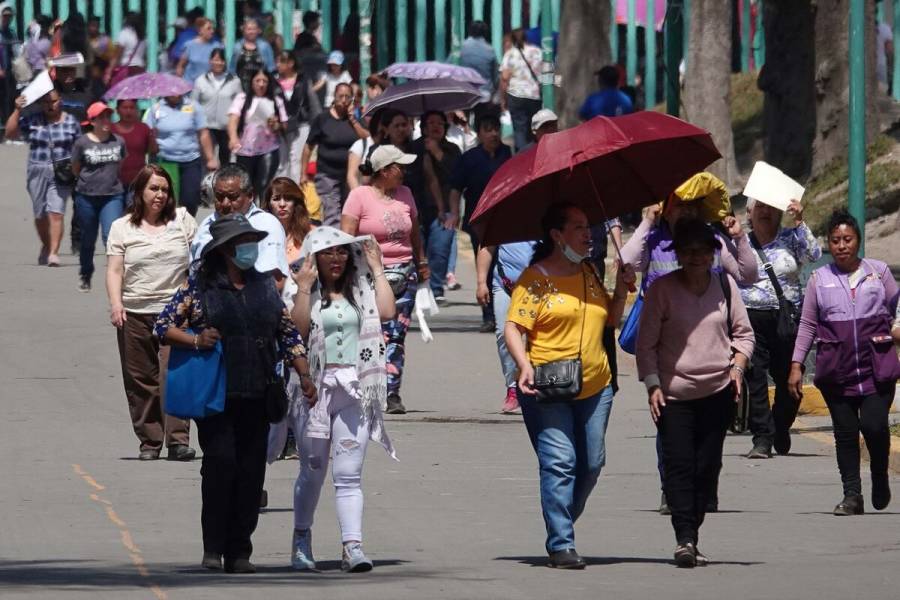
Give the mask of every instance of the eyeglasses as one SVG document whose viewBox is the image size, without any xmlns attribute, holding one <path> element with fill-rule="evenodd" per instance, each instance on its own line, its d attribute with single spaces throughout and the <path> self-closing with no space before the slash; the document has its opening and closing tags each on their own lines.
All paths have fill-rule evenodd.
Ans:
<svg viewBox="0 0 900 600">
<path fill-rule="evenodd" d="M 214 191 L 215 198 L 220 201 L 227 200 L 231 202 L 237 201 L 244 194 L 239 191 L 238 192 L 226 193 L 227 192 Z"/>
</svg>

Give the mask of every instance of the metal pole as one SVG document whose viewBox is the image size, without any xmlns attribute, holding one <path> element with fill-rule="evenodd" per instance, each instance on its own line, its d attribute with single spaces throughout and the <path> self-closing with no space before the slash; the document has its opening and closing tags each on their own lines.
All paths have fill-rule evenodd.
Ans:
<svg viewBox="0 0 900 600">
<path fill-rule="evenodd" d="M 754 61 L 756 70 L 760 70 L 765 63 L 765 41 L 764 20 L 763 16 L 764 8 L 762 1 L 757 4 L 756 27 L 756 31 L 754 37 Z M 900 0 L 894 0 L 896 5 Z"/>
<path fill-rule="evenodd" d="M 628 84 L 632 86 L 635 82 L 637 70 L 637 39 L 636 16 L 636 0 L 628 0 L 627 9 L 627 27 L 626 48 L 627 52 L 626 57 L 626 75 Z"/>
<path fill-rule="evenodd" d="M 656 72 L 656 57 L 655 0 L 651 0 L 647 2 L 646 12 L 645 35 L 645 74 L 644 78 L 645 92 L 645 108 L 648 110 L 655 106 L 657 97 Z"/>
<path fill-rule="evenodd" d="M 272 13 L 274 8 L 273 4 L 273 0 L 263 0 L 261 6 L 263 12 L 266 13 Z"/>
<path fill-rule="evenodd" d="M 865 95 L 866 91 L 865 54 L 865 0 L 850 0 L 849 53 L 849 86 L 850 90 L 849 99 L 849 211 L 857 220 L 863 231 L 863 235 L 860 241 L 860 254 L 864 257 L 865 225 L 865 200 L 866 164 Z"/>
<path fill-rule="evenodd" d="M 542 0 L 529 0 L 529 27 L 532 28 L 540 26 L 543 28 L 540 10 L 541 8 Z"/>
<path fill-rule="evenodd" d="M 395 62 L 408 62 L 408 0 L 396 0 L 395 9 L 395 24 L 396 32 L 395 55 Z"/>
<path fill-rule="evenodd" d="M 553 49 L 552 9 L 551 0 L 542 0 L 540 15 L 542 54 L 543 61 L 541 77 L 542 81 L 541 90 L 542 94 L 543 108 L 555 109 L 554 76 Z"/>
<path fill-rule="evenodd" d="M 141 8 L 140 0 L 128 0 L 128 12 L 140 12 Z M 114 4 L 117 0 L 112 0 Z"/>
<path fill-rule="evenodd" d="M 69 0 L 58 0 L 58 7 L 56 15 L 57 18 L 64 21 L 68 18 L 69 14 Z"/>
<path fill-rule="evenodd" d="M 332 13 L 332 0 L 324 0 L 320 6 L 320 10 L 322 26 L 322 45 L 326 51 L 330 51 L 332 47 L 332 25 L 331 21 Z"/>
<path fill-rule="evenodd" d="M 900 0 L 893 0 L 893 13 L 894 51 L 894 60 L 892 93 L 894 100 L 900 100 Z"/>
<path fill-rule="evenodd" d="M 111 3 L 110 26 L 109 33 L 112 38 L 115 38 L 122 29 L 123 15 L 123 6 L 121 1 L 114 1 Z"/>
<path fill-rule="evenodd" d="M 284 48 L 289 50 L 293 48 L 294 41 L 293 30 L 293 22 L 294 0 L 279 0 L 278 7 L 279 7 L 280 25 Z"/>
<path fill-rule="evenodd" d="M 351 1 L 349 0 L 340 0 L 339 11 L 339 24 L 338 22 L 339 33 L 342 34 L 348 18 L 349 18 Z"/>
<path fill-rule="evenodd" d="M 416 33 L 415 51 L 416 61 L 423 61 L 427 60 L 427 31 L 425 25 L 427 21 L 428 11 L 427 13 L 428 5 L 427 0 L 417 0 L 416 4 L 415 21 L 417 25 L 415 29 Z"/>
<path fill-rule="evenodd" d="M 512 29 L 514 29 L 522 27 L 522 0 L 510 0 L 511 21 L 511 25 Z"/>
<path fill-rule="evenodd" d="M 360 23 L 359 43 L 360 81 L 364 83 L 370 74 L 371 70 L 371 5 L 369 0 L 357 0 L 357 10 L 359 15 Z"/>
<path fill-rule="evenodd" d="M 610 46 L 611 48 L 611 58 L 613 64 L 618 64 L 619 60 L 619 41 L 617 15 L 617 0 L 610 0 L 611 8 Z"/>
<path fill-rule="evenodd" d="M 484 8 L 485 0 L 473 0 L 472 5 L 472 20 L 484 20 Z"/>
<path fill-rule="evenodd" d="M 159 69 L 158 59 L 159 41 L 159 21 L 158 17 L 159 13 L 159 7 L 158 0 L 147 0 L 146 5 L 146 37 L 147 59 L 147 71 L 156 73 Z"/>
<path fill-rule="evenodd" d="M 389 64 L 389 29 L 388 25 L 389 19 L 389 7 L 387 2 L 382 2 L 375 5 L 376 28 L 377 36 L 376 42 L 377 62 L 377 69 L 384 70 Z"/>
<path fill-rule="evenodd" d="M 226 57 L 230 60 L 236 41 L 236 13 L 235 0 L 224 0 L 225 30 L 225 41 Z"/>
<path fill-rule="evenodd" d="M 174 22 L 177 17 L 178 8 L 177 4 L 177 0 L 166 0 L 166 26 L 165 37 L 167 45 L 174 40 L 175 35 L 174 26 Z M 154 13 L 148 13 L 148 17 Z M 152 16 L 151 18 L 148 20 L 152 20 Z"/>
<path fill-rule="evenodd" d="M 741 39 L 741 64 L 742 72 L 748 72 L 750 69 L 750 61 L 752 40 L 751 37 L 751 5 L 750 0 L 741 0 L 742 6 L 740 21 Z"/>
<path fill-rule="evenodd" d="M 561 13 L 561 0 L 552 0 L 552 28 L 554 32 L 559 32 Z"/>
<path fill-rule="evenodd" d="M 458 64 L 461 45 L 461 33 L 463 25 L 463 12 L 464 8 L 463 4 L 463 0 L 451 0 L 451 47 L 450 60 Z"/>
<path fill-rule="evenodd" d="M 105 0 L 94 0 L 92 14 L 90 15 L 86 15 L 86 17 L 95 16 L 100 19 L 100 25 L 101 31 L 104 31 L 106 26 L 106 4 Z"/>
<path fill-rule="evenodd" d="M 666 57 L 665 66 L 666 80 L 665 84 L 667 113 L 677 117 L 680 112 L 680 94 L 679 67 L 683 53 L 684 32 L 682 0 L 668 0 L 668 7 L 665 25 L 665 45 Z"/>
<path fill-rule="evenodd" d="M 215 29 L 218 33 L 220 19 L 219 19 L 216 0 L 206 0 L 206 8 L 204 12 L 205 16 L 213 20 Z"/>
<path fill-rule="evenodd" d="M 76 5 L 76 11 L 80 14 L 86 19 L 89 17 L 88 12 L 88 5 L 87 0 L 77 0 Z"/>
<path fill-rule="evenodd" d="M 445 59 L 446 55 L 446 14 L 447 0 L 435 0 L 435 25 L 434 48 L 434 56 L 435 60 L 441 61 Z"/>
<path fill-rule="evenodd" d="M 503 54 L 503 3 L 497 0 L 493 0 L 491 4 L 491 40 L 498 62 Z"/>
<path fill-rule="evenodd" d="M 42 15 L 47 16 L 53 16 L 52 0 L 41 0 L 41 7 L 40 11 Z"/>
</svg>

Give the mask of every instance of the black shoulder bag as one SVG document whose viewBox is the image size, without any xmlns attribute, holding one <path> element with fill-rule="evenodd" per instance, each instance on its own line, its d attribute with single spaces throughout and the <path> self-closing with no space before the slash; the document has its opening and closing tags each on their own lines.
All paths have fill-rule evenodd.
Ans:
<svg viewBox="0 0 900 600">
<path fill-rule="evenodd" d="M 546 403 L 569 402 L 573 401 L 581 394 L 583 381 L 582 352 L 583 339 L 586 316 L 587 292 L 587 279 L 582 270 L 584 290 L 582 301 L 582 318 L 578 357 L 573 359 L 566 359 L 549 362 L 542 365 L 534 366 L 534 382 L 533 386 L 536 392 L 536 400 L 540 403 Z"/>
<path fill-rule="evenodd" d="M 737 434 L 743 433 L 748 429 L 749 421 L 750 402 L 749 397 L 749 389 L 745 380 L 742 385 L 741 394 L 740 398 L 737 404 L 733 419 L 729 427 L 731 431 Z M 720 283 L 726 303 L 726 318 L 729 340 L 733 340 L 732 298 L 730 284 L 724 271 L 720 271 L 719 276 Z"/>
<path fill-rule="evenodd" d="M 50 151 L 50 155 L 55 179 L 57 184 L 64 187 L 72 187 L 76 181 L 76 177 L 72 169 L 72 164 L 71 157 L 55 160 L 53 158 L 53 151 L 55 146 L 52 139 L 52 131 L 48 123 L 47 129 L 48 135 L 48 143 Z"/>
<path fill-rule="evenodd" d="M 765 271 L 771 282 L 777 297 L 779 306 L 776 331 L 779 339 L 783 342 L 793 345 L 796 337 L 798 326 L 798 316 L 796 307 L 784 295 L 783 290 L 776 276 L 773 266 L 764 253 L 755 236 L 751 232 L 749 238 L 752 245 L 764 267 Z"/>
</svg>

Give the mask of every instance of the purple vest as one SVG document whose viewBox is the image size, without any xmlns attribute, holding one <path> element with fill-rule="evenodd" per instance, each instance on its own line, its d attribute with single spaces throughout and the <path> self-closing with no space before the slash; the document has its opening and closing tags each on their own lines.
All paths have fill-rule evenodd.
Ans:
<svg viewBox="0 0 900 600">
<path fill-rule="evenodd" d="M 650 230 L 647 236 L 647 245 L 649 257 L 647 268 L 642 281 L 642 288 L 645 292 L 655 280 L 680 268 L 675 250 L 670 247 L 673 240 L 669 226 L 665 221 L 661 221 L 659 225 Z M 716 249 L 712 271 L 716 273 L 721 271 L 720 250 Z M 716 236 L 724 246 L 724 241 L 717 231 Z"/>
<path fill-rule="evenodd" d="M 851 296 L 848 277 L 831 264 L 815 270 L 815 288 L 818 307 L 815 385 L 822 390 L 847 396 L 860 396 L 874 393 L 877 386 L 895 383 L 900 376 L 900 363 L 890 336 L 892 317 L 881 276 L 888 267 L 880 261 L 865 259 L 860 264 L 866 275 L 856 288 L 855 296 Z"/>
</svg>

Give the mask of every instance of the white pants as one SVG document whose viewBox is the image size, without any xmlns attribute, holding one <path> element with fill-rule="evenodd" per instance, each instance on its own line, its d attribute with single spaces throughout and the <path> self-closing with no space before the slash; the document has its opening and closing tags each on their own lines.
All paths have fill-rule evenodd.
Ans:
<svg viewBox="0 0 900 600">
<path fill-rule="evenodd" d="M 282 177 L 287 177 L 298 183 L 300 176 L 302 151 L 307 139 L 310 129 L 309 125 L 304 123 L 300 127 L 298 131 L 282 136 L 279 152 L 280 163 L 275 176 Z"/>
<path fill-rule="evenodd" d="M 364 424 L 358 400 L 350 395 L 338 382 L 331 369 L 325 375 L 322 387 L 319 391 L 319 402 L 327 401 L 331 418 L 331 439 L 313 438 L 307 436 L 305 422 L 297 436 L 300 456 L 300 472 L 295 484 L 294 507 L 295 530 L 308 530 L 313 526 L 314 514 L 327 471 L 330 457 L 332 461 L 332 477 L 336 494 L 336 510 L 342 535 L 342 542 L 362 541 L 363 493 L 361 489 L 361 475 L 370 433 L 368 423 Z"/>
</svg>

